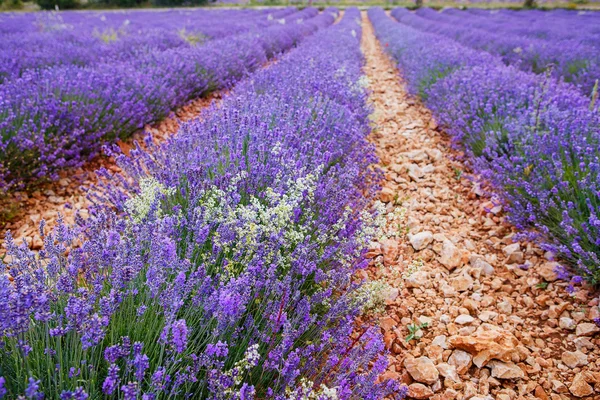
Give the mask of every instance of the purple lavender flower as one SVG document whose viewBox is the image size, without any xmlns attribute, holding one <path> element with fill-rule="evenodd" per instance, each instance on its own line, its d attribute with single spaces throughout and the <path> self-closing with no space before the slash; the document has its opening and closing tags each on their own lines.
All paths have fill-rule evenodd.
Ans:
<svg viewBox="0 0 600 400">
<path fill-rule="evenodd" d="M 75 369 L 75 367 L 71 367 L 69 370 L 69 378 L 71 378 L 76 377 L 80 375 L 81 371 L 79 368 Z"/>
<path fill-rule="evenodd" d="M 113 394 L 113 393 L 118 386 L 120 381 L 118 373 L 119 373 L 119 367 L 115 364 L 111 364 L 111 366 L 109 367 L 107 376 L 104 381 L 102 385 L 102 390 L 104 394 L 109 395 Z"/>
<path fill-rule="evenodd" d="M 219 341 L 215 344 L 209 344 L 206 346 L 205 355 L 206 355 L 211 358 L 215 358 L 226 357 L 228 353 L 228 349 L 227 344 L 220 341 Z"/>
<path fill-rule="evenodd" d="M 28 381 L 28 385 L 25 391 L 25 394 L 28 399 L 43 399 L 44 396 L 43 393 L 39 392 L 39 389 L 41 381 L 37 380 L 32 377 L 30 377 Z"/>
<path fill-rule="evenodd" d="M 121 346 L 117 345 L 107 347 L 104 351 L 104 356 L 105 360 L 112 364 L 114 364 L 118 359 L 122 357 L 121 350 Z"/>
<path fill-rule="evenodd" d="M 60 396 L 60 400 L 86 400 L 90 397 L 89 396 L 82 387 L 78 387 L 75 391 L 63 391 Z"/>
<path fill-rule="evenodd" d="M 136 313 L 138 317 L 142 316 L 145 312 L 147 308 L 147 306 L 145 305 L 140 305 L 137 310 Z"/>
<path fill-rule="evenodd" d="M 0 399 L 4 397 L 8 392 L 8 391 L 5 386 L 6 381 L 4 377 L 0 376 Z"/>
<path fill-rule="evenodd" d="M 135 375 L 138 382 L 142 382 L 144 378 L 144 374 L 146 370 L 150 365 L 148 356 L 144 354 L 140 354 L 136 355 L 133 361 L 133 365 L 135 369 Z"/>
<path fill-rule="evenodd" d="M 185 349 L 187 345 L 188 327 L 187 329 L 186 320 L 181 319 L 174 322 L 171 327 L 172 333 L 172 343 L 178 353 L 182 353 Z"/>
<path fill-rule="evenodd" d="M 139 389 L 138 388 L 138 383 L 136 382 L 130 382 L 126 385 L 121 386 L 121 390 L 123 393 L 123 398 L 126 400 L 135 400 L 137 397 Z"/>
<path fill-rule="evenodd" d="M 151 381 L 153 389 L 158 392 L 160 392 L 164 390 L 165 383 L 169 381 L 169 378 L 164 367 L 159 367 L 152 375 Z"/>
<path fill-rule="evenodd" d="M 582 283 L 583 281 L 583 277 L 575 275 L 571 279 L 571 283 L 578 285 Z"/>
</svg>

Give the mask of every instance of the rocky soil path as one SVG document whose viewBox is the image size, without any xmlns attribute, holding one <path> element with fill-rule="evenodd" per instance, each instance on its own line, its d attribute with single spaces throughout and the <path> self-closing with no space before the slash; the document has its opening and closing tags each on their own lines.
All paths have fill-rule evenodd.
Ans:
<svg viewBox="0 0 600 400">
<path fill-rule="evenodd" d="M 392 285 L 386 291 L 386 308 L 379 318 L 392 362 L 385 376 L 408 384 L 410 397 L 418 399 L 550 399 L 555 400 L 579 398 L 600 399 L 600 328 L 593 321 L 599 314 L 598 297 L 584 288 L 571 296 L 565 290 L 567 283 L 557 281 L 549 256 L 533 243 L 512 241 L 516 230 L 505 222 L 501 207 L 494 204 L 468 175 L 469 171 L 459 161 L 461 155 L 452 150 L 447 136 L 438 129 L 429 112 L 419 101 L 408 96 L 394 65 L 384 53 L 367 18 L 363 15 L 363 50 L 366 57 L 365 73 L 370 81 L 370 100 L 374 108 L 372 141 L 376 146 L 385 180 L 379 199 L 386 204 L 388 238 L 372 245 L 369 256 L 373 258 L 368 278 Z"/>
<path fill-rule="evenodd" d="M 73 224 L 76 210 L 84 217 L 88 216 L 86 211 L 92 202 L 87 198 L 90 188 L 96 184 L 98 179 L 95 173 L 99 168 L 103 167 L 113 172 L 120 172 L 120 168 L 116 165 L 113 157 L 99 156 L 86 163 L 80 168 L 61 172 L 60 180 L 42 185 L 33 192 L 21 192 L 11 193 L 9 197 L 0 199 L 0 256 L 4 251 L 4 240 L 6 232 L 10 230 L 13 237 L 19 245 L 24 239 L 33 250 L 39 250 L 43 244 L 39 234 L 39 225 L 41 218 L 45 220 L 49 228 L 53 227 L 60 213 L 68 224 Z M 144 129 L 125 141 L 117 143 L 126 154 L 132 147 L 135 139 L 142 145 L 145 132 L 151 132 L 155 143 L 160 143 L 178 131 L 180 123 L 190 120 L 199 116 L 204 109 L 214 101 L 218 101 L 222 96 L 222 92 L 216 92 L 207 97 L 194 100 L 174 112 L 172 116 L 152 125 L 147 125 Z"/>
</svg>

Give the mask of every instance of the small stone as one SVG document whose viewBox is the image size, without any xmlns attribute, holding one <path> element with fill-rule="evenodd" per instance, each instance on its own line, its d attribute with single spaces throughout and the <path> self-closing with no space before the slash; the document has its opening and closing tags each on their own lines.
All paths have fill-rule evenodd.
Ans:
<svg viewBox="0 0 600 400">
<path fill-rule="evenodd" d="M 430 283 L 429 281 L 428 272 L 420 270 L 412 274 L 407 278 L 405 280 L 405 284 L 407 288 L 415 288 L 428 287 Z"/>
<path fill-rule="evenodd" d="M 426 175 L 434 172 L 435 171 L 435 167 L 429 163 L 422 168 L 423 173 Z"/>
<path fill-rule="evenodd" d="M 435 363 L 433 364 L 437 364 L 443 361 L 443 357 L 444 349 L 439 346 L 435 345 L 431 345 L 427 346 L 426 351 L 425 349 L 426 355 Z"/>
<path fill-rule="evenodd" d="M 491 376 L 495 378 L 502 379 L 521 379 L 525 377 L 523 371 L 515 364 L 511 362 L 505 362 L 493 360 L 488 363 L 489 368 L 491 366 Z"/>
<path fill-rule="evenodd" d="M 451 320 L 449 315 L 445 314 L 442 314 L 440 317 L 440 322 L 444 323 L 442 324 L 446 324 L 450 323 Z"/>
<path fill-rule="evenodd" d="M 534 395 L 537 399 L 544 400 L 548 400 L 550 399 L 548 395 L 546 393 L 542 386 L 538 385 L 537 385 L 534 391 Z"/>
<path fill-rule="evenodd" d="M 383 187 L 379 195 L 379 198 L 381 202 L 387 203 L 391 202 L 395 199 L 396 193 L 391 189 L 387 187 Z"/>
<path fill-rule="evenodd" d="M 428 159 L 428 154 L 423 150 L 414 150 L 403 154 L 407 156 L 410 160 L 418 162 L 420 161 L 424 161 Z"/>
<path fill-rule="evenodd" d="M 469 315 L 460 315 L 455 319 L 455 323 L 462 325 L 464 325 L 472 323 L 475 319 Z"/>
<path fill-rule="evenodd" d="M 510 255 L 506 261 L 507 264 L 523 264 L 524 260 L 524 256 L 523 252 L 519 251 L 516 251 L 511 254 Z M 517 272 L 522 270 L 518 269 L 514 271 Z"/>
<path fill-rule="evenodd" d="M 450 356 L 448 360 L 448 364 L 455 366 L 459 374 L 463 374 L 466 373 L 472 364 L 472 356 L 468 353 L 464 351 L 460 350 L 455 350 Z"/>
<path fill-rule="evenodd" d="M 380 324 L 381 328 L 385 331 L 389 331 L 393 329 L 397 326 L 397 322 L 392 317 L 388 316 L 381 319 Z"/>
<path fill-rule="evenodd" d="M 437 161 L 441 160 L 443 158 L 443 154 L 440 150 L 436 149 L 426 149 L 427 154 L 433 159 Z M 437 127 L 437 124 L 434 125 Z M 432 120 L 434 123 L 436 122 Z M 436 128 L 431 128 L 434 129 Z"/>
<path fill-rule="evenodd" d="M 464 399 L 470 399 L 475 396 L 477 395 L 478 389 L 474 382 L 467 381 L 466 383 L 465 381 L 464 394 Z"/>
<path fill-rule="evenodd" d="M 569 388 L 569 390 L 574 396 L 579 397 L 584 397 L 593 394 L 594 390 L 591 385 L 586 382 L 584 374 L 578 372 L 575 376 Z"/>
<path fill-rule="evenodd" d="M 575 321 L 573 319 L 566 317 L 561 317 L 559 320 L 559 324 L 560 328 L 568 330 L 575 330 L 577 325 Z"/>
<path fill-rule="evenodd" d="M 44 244 L 43 240 L 41 239 L 39 235 L 34 235 L 32 243 L 32 249 L 35 250 L 39 250 L 43 248 Z"/>
<path fill-rule="evenodd" d="M 415 181 L 419 181 L 421 177 L 422 177 L 426 174 L 425 173 L 418 165 L 414 164 L 409 164 L 408 167 L 408 175 L 411 179 Z"/>
<path fill-rule="evenodd" d="M 455 277 L 450 280 L 450 284 L 455 290 L 459 292 L 463 292 L 469 290 L 472 286 L 474 281 L 473 280 L 470 276 L 466 275 L 461 275 L 456 277 Z"/>
<path fill-rule="evenodd" d="M 457 382 L 457 383 L 461 381 L 458 375 L 456 366 L 455 365 L 451 365 L 447 363 L 441 363 L 436 366 L 441 376 L 445 378 L 451 379 L 452 381 Z"/>
<path fill-rule="evenodd" d="M 413 248 L 417 251 L 419 251 L 427 247 L 433 240 L 433 234 L 429 231 L 426 231 L 411 235 L 408 236 L 410 242 Z"/>
<path fill-rule="evenodd" d="M 415 381 L 425 383 L 430 385 L 436 382 L 439 377 L 439 373 L 431 359 L 425 356 L 417 358 L 407 357 L 404 361 L 404 366 L 408 372 L 412 377 Z"/>
<path fill-rule="evenodd" d="M 478 328 L 477 332 L 470 336 L 453 336 L 448 339 L 449 345 L 453 348 L 457 348 L 477 355 L 477 362 L 481 367 L 490 360 L 495 359 L 507 362 L 512 360 L 512 356 L 519 344 L 518 339 L 509 332 L 501 329 L 486 330 L 482 329 L 485 324 Z"/>
<path fill-rule="evenodd" d="M 468 298 L 463 301 L 463 307 L 467 309 L 470 312 L 477 312 L 478 310 L 478 303 L 470 298 Z"/>
<path fill-rule="evenodd" d="M 447 284 L 444 282 L 443 281 L 440 285 L 440 288 L 439 288 L 445 298 L 449 298 L 453 297 L 457 294 L 455 289 L 451 286 Z"/>
<path fill-rule="evenodd" d="M 562 362 L 570 368 L 572 369 L 580 366 L 584 366 L 588 364 L 588 359 L 587 355 L 578 350 L 573 352 L 567 351 L 562 353 L 561 358 Z"/>
<path fill-rule="evenodd" d="M 520 250 L 520 244 L 518 243 L 513 243 L 509 245 L 504 247 L 502 251 L 507 258 L 509 258 L 511 254 Z"/>
<path fill-rule="evenodd" d="M 440 256 L 439 262 L 451 271 L 457 267 L 461 264 L 462 257 L 461 253 L 455 245 L 448 239 L 444 240 Z"/>
<path fill-rule="evenodd" d="M 505 314 L 511 314 L 512 312 L 512 306 L 509 302 L 505 300 L 497 304 L 497 306 L 498 310 Z"/>
<path fill-rule="evenodd" d="M 597 333 L 600 332 L 600 328 L 594 323 L 581 323 L 577 325 L 576 331 L 576 335 L 579 336 L 592 336 Z"/>
<path fill-rule="evenodd" d="M 478 316 L 478 317 L 481 321 L 486 322 L 490 320 L 495 319 L 498 315 L 498 313 L 491 311 L 486 311 L 488 310 L 481 312 Z"/>
<path fill-rule="evenodd" d="M 537 268 L 536 271 L 545 281 L 549 282 L 553 282 L 557 280 L 557 275 L 555 272 L 555 268 L 559 265 L 555 262 L 546 262 Z"/>
<path fill-rule="evenodd" d="M 493 266 L 480 257 L 476 257 L 476 258 L 470 260 L 471 266 L 474 268 L 481 269 L 481 270 L 484 274 L 488 276 L 492 276 L 493 275 L 495 271 Z"/>
<path fill-rule="evenodd" d="M 430 387 L 433 392 L 437 392 L 441 390 L 442 388 L 442 384 L 441 380 L 438 379 L 434 384 L 430 386 Z"/>
<path fill-rule="evenodd" d="M 62 204 L 65 202 L 63 198 L 58 196 L 49 196 L 48 201 L 55 204 Z"/>
<path fill-rule="evenodd" d="M 399 294 L 399 289 L 394 287 L 389 287 L 384 293 L 385 300 L 391 302 L 395 301 L 398 298 Z"/>
<path fill-rule="evenodd" d="M 383 256 L 384 266 L 390 266 L 395 264 L 399 253 L 398 242 L 395 240 L 389 239 L 385 239 L 381 241 L 381 248 Z"/>
<path fill-rule="evenodd" d="M 568 392 L 568 389 L 566 385 L 560 381 L 556 380 L 552 380 L 551 382 L 552 388 L 553 391 L 557 393 L 564 393 Z"/>
<path fill-rule="evenodd" d="M 449 388 L 443 393 L 443 394 L 440 400 L 454 400 L 458 397 L 458 393 L 456 390 Z"/>
<path fill-rule="evenodd" d="M 420 383 L 413 383 L 408 386 L 408 397 L 416 399 L 428 399 L 435 394 L 430 388 Z"/>
<path fill-rule="evenodd" d="M 585 337 L 577 337 L 574 341 L 575 346 L 578 350 L 585 349 L 592 350 L 596 347 L 595 346 L 589 338 Z"/>
<path fill-rule="evenodd" d="M 432 342 L 432 345 L 436 345 L 441 347 L 443 349 L 447 349 L 448 347 L 446 342 L 447 336 L 445 335 L 439 335 L 434 338 Z"/>
</svg>

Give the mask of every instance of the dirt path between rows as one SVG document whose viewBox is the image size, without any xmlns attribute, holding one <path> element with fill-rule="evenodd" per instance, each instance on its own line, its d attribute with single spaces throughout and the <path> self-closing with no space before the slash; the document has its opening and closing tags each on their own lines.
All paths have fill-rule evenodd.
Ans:
<svg viewBox="0 0 600 400">
<path fill-rule="evenodd" d="M 364 13 L 362 48 L 366 58 L 365 73 L 369 79 L 370 101 L 374 109 L 372 141 L 376 146 L 385 179 L 380 199 L 387 205 L 387 239 L 373 245 L 368 255 L 373 258 L 369 278 L 391 285 L 386 291 L 386 307 L 380 318 L 391 363 L 385 377 L 399 380 L 409 385 L 410 397 L 420 399 L 543 399 L 600 398 L 600 328 L 592 321 L 599 316 L 598 298 L 584 288 L 571 296 L 564 290 L 568 283 L 556 281 L 553 262 L 533 243 L 513 243 L 514 228 L 504 221 L 501 208 L 490 201 L 472 179 L 466 179 L 469 172 L 458 160 L 460 155 L 451 149 L 448 137 L 439 131 L 429 112 L 419 101 L 408 96 L 393 63 L 383 52 L 373 33 L 373 29 Z"/>
</svg>

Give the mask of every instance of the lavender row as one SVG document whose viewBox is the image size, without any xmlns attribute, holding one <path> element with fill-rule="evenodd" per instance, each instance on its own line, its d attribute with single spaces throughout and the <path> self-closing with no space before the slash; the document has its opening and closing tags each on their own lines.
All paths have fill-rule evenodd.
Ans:
<svg viewBox="0 0 600 400">
<path fill-rule="evenodd" d="M 227 34 L 227 30 L 220 27 L 214 21 L 223 22 L 227 25 L 231 25 L 233 32 L 239 33 L 235 25 L 243 27 L 249 22 L 253 22 L 271 16 L 271 21 L 296 12 L 295 8 L 290 7 L 283 9 L 248 10 L 217 10 L 195 9 L 148 10 L 130 11 L 123 10 L 107 11 L 81 11 L 14 13 L 0 13 L 0 35 L 12 38 L 33 33 L 46 32 L 75 31 L 87 35 L 95 32 L 116 31 L 124 31 L 128 33 L 134 33 L 153 29 L 168 30 L 175 30 L 183 28 L 187 30 L 196 29 L 209 36 L 214 32 L 218 35 Z M 198 20 L 210 25 L 205 27 L 198 25 Z"/>
<path fill-rule="evenodd" d="M 519 12 L 505 10 L 489 11 L 475 11 L 469 10 L 466 14 L 455 9 L 448 9 L 443 12 L 451 15 L 475 18 L 472 22 L 482 29 L 506 31 L 529 37 L 550 40 L 563 41 L 569 39 L 574 39 L 583 42 L 587 45 L 599 47 L 598 41 L 600 33 L 598 26 L 600 19 L 600 13 L 592 11 L 580 12 L 561 10 L 554 10 L 550 12 L 544 12 L 531 10 Z M 512 25 L 507 23 L 513 21 Z"/>
<path fill-rule="evenodd" d="M 263 64 L 271 57 L 292 47 L 297 43 L 320 28 L 330 25 L 334 20 L 334 13 L 327 11 L 319 15 L 316 9 L 308 8 L 293 15 L 301 23 L 280 24 L 261 30 L 210 42 L 203 46 L 168 49 L 150 53 L 134 62 L 103 63 L 88 67 L 64 66 L 26 73 L 23 77 L 0 86 L 0 183 L 4 188 L 24 185 L 39 179 L 54 178 L 61 169 L 80 165 L 99 151 L 102 142 L 126 137 L 146 124 L 164 117 L 173 109 L 191 99 L 221 88 L 226 88 Z"/>
<path fill-rule="evenodd" d="M 20 77 L 27 70 L 44 68 L 57 65 L 71 65 L 86 66 L 103 62 L 134 61 L 150 53 L 180 47 L 190 47 L 200 45 L 211 39 L 221 39 L 231 35 L 257 30 L 276 24 L 285 23 L 285 17 L 297 11 L 291 8 L 280 10 L 271 10 L 267 13 L 244 10 L 240 11 L 213 12 L 209 11 L 185 11 L 114 13 L 103 14 L 95 13 L 53 13 L 52 22 L 40 23 L 39 30 L 23 33 L 4 35 L 0 41 L 0 83 Z M 64 19 L 70 20 L 73 24 L 67 24 Z"/>
<path fill-rule="evenodd" d="M 453 41 L 434 34 L 425 33 L 389 19 L 381 10 L 373 9 L 368 12 L 380 39 L 389 44 L 389 52 L 398 61 L 412 93 L 420 94 L 439 120 L 460 144 L 464 146 L 477 172 L 493 185 L 507 206 L 511 220 L 526 236 L 543 240 L 545 248 L 560 257 L 574 272 L 573 283 L 581 283 L 582 277 L 595 284 L 600 282 L 599 258 L 600 254 L 600 119 L 597 106 L 570 85 L 506 66 L 498 59 L 462 46 Z M 567 278 L 567 271 L 561 270 L 562 275 Z"/>
<path fill-rule="evenodd" d="M 150 153 L 133 150 L 130 157 L 117 156 L 126 174 L 121 183 L 133 182 L 137 194 L 130 196 L 110 185 L 112 202 L 94 211 L 81 230 L 61 226 L 47 237 L 39 257 L 7 240 L 10 255 L 0 278 L 0 372 L 0 395 L 74 399 L 94 398 L 143 399 L 188 398 L 233 399 L 380 399 L 396 390 L 395 382 L 374 383 L 387 364 L 379 329 L 357 325 L 355 319 L 370 298 L 353 281 L 354 271 L 367 265 L 362 253 L 380 229 L 367 207 L 376 194 L 371 182 L 379 177 L 369 167 L 376 156 L 366 140 L 369 130 L 366 94 L 360 83 L 362 60 L 359 44 L 361 33 L 358 9 L 348 9 L 340 23 L 314 35 L 270 68 L 257 73 L 199 119 L 185 125 L 177 136 Z"/>
<path fill-rule="evenodd" d="M 403 23 L 424 31 L 437 33 L 458 41 L 462 44 L 500 56 L 505 63 L 519 66 L 523 70 L 541 74 L 549 71 L 552 76 L 558 77 L 577 86 L 586 94 L 590 94 L 596 81 L 600 75 L 600 52 L 597 48 L 586 45 L 576 40 L 558 42 L 524 37 L 508 33 L 497 34 L 472 26 L 469 18 L 460 18 L 452 16 L 445 16 L 432 10 L 419 11 L 418 15 L 399 7 L 391 12 L 395 19 Z"/>
</svg>

